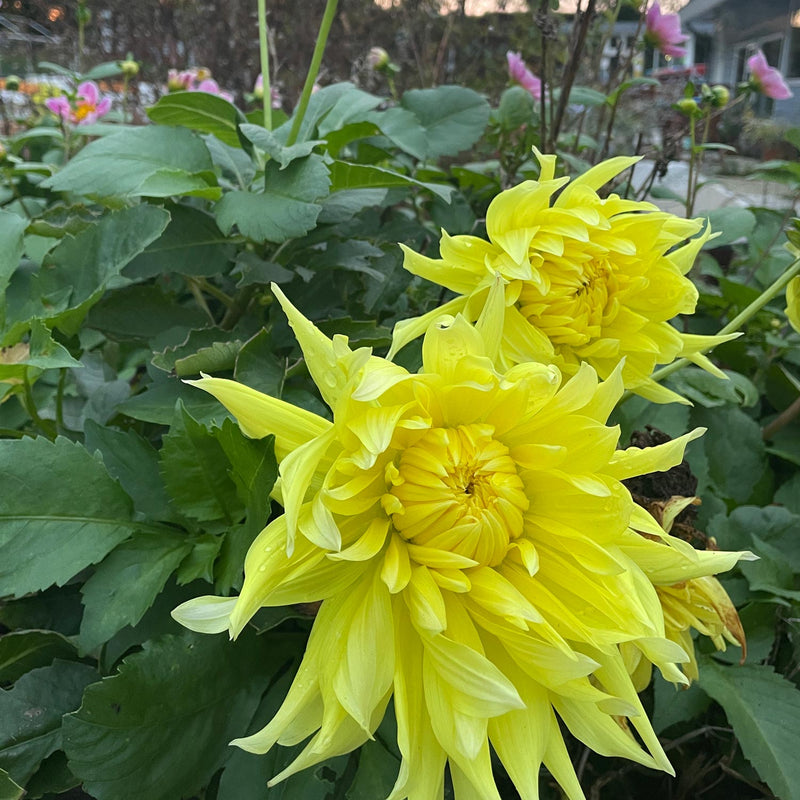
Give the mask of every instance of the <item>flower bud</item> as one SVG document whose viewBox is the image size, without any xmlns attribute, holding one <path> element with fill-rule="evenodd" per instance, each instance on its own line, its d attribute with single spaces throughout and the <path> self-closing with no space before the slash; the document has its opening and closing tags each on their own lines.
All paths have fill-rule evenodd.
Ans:
<svg viewBox="0 0 800 800">
<path fill-rule="evenodd" d="M 16 75 L 11 74 L 5 80 L 5 88 L 10 91 L 16 91 L 20 88 L 21 79 Z"/>
<path fill-rule="evenodd" d="M 700 113 L 700 110 L 698 104 L 694 98 L 683 98 L 676 103 L 675 106 L 680 112 L 688 116 L 694 116 Z"/>
<path fill-rule="evenodd" d="M 388 66 L 389 62 L 389 56 L 387 52 L 384 48 L 375 46 L 371 48 L 367 56 L 367 65 L 374 70 L 379 70 Z"/>
<path fill-rule="evenodd" d="M 730 92 L 728 88 L 723 85 L 716 85 L 710 88 L 714 97 L 711 100 L 712 106 L 716 108 L 724 108 L 728 103 L 730 99 Z"/>
<path fill-rule="evenodd" d="M 129 53 L 125 60 L 121 61 L 119 66 L 124 76 L 129 79 L 135 77 L 139 72 L 140 67 L 138 62 L 133 59 L 132 54 Z"/>
</svg>

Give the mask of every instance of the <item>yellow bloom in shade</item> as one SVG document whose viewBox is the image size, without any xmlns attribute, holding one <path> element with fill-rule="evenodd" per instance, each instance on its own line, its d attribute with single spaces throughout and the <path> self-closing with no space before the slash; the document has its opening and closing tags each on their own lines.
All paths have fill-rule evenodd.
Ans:
<svg viewBox="0 0 800 800">
<path fill-rule="evenodd" d="M 785 313 L 791 326 L 796 332 L 800 333 L 800 275 L 789 281 L 786 287 L 786 304 Z"/>
<path fill-rule="evenodd" d="M 494 749 L 524 800 L 537 799 L 539 766 L 544 763 L 571 800 L 584 798 L 563 741 L 560 724 L 597 753 L 628 758 L 646 766 L 672 771 L 639 700 L 622 647 L 632 648 L 670 680 L 687 682 L 678 666 L 690 656 L 668 636 L 656 584 L 677 584 L 730 568 L 743 554 L 697 551 L 668 534 L 634 502 L 621 480 L 675 465 L 699 430 L 655 448 L 616 450 L 619 430 L 604 423 L 624 388 L 619 368 L 603 383 L 586 363 L 564 384 L 556 367 L 526 362 L 499 374 L 492 361 L 500 344 L 502 317 L 485 312 L 473 328 L 462 316 L 438 318 L 424 337 L 422 371 L 416 375 L 363 349 L 352 351 L 344 337 L 326 338 L 274 288 L 304 352 L 308 370 L 333 413 L 333 423 L 228 380 L 205 377 L 192 383 L 216 396 L 234 415 L 248 436 L 275 434 L 281 475 L 275 493 L 285 510 L 255 540 L 246 556 L 244 585 L 238 598 L 198 598 L 174 610 L 175 618 L 194 630 L 239 634 L 259 607 L 322 601 L 299 669 L 281 708 L 263 730 L 233 743 L 254 753 L 306 741 L 303 751 L 271 784 L 333 756 L 351 751 L 371 738 L 391 701 L 394 707 L 401 767 L 389 800 L 435 800 L 443 798 L 445 767 L 449 768 L 457 800 L 499 800 L 490 755 Z"/>
<path fill-rule="evenodd" d="M 496 292 L 501 294 L 504 319 L 502 342 L 498 355 L 501 368 L 528 361 L 555 364 L 565 376 L 574 375 L 583 361 L 591 364 L 602 378 L 607 378 L 624 357 L 622 375 L 625 387 L 655 402 L 687 401 L 649 378 L 656 367 L 683 356 L 720 377 L 725 376 L 700 352 L 738 335 L 709 337 L 682 333 L 668 322 L 677 315 L 694 313 L 698 292 L 686 275 L 711 232 L 702 220 L 687 220 L 659 210 L 650 203 L 623 199 L 613 194 L 603 200 L 597 193 L 602 186 L 639 160 L 620 156 L 601 163 L 574 179 L 554 177 L 556 157 L 535 152 L 542 168 L 538 181 L 528 180 L 496 196 L 488 208 L 486 224 L 489 241 L 470 235 L 451 236 L 442 231 L 439 259 L 428 258 L 403 246 L 406 270 L 455 291 L 458 297 L 427 315 L 397 323 L 391 355 L 425 331 L 439 313 L 462 314 L 474 321 Z"/>
</svg>

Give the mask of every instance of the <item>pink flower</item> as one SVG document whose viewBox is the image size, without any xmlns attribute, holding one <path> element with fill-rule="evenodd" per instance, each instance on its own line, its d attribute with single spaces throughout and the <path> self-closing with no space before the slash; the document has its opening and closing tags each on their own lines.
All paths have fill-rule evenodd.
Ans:
<svg viewBox="0 0 800 800">
<path fill-rule="evenodd" d="M 46 107 L 64 121 L 76 125 L 90 124 L 106 114 L 111 109 L 111 98 L 107 97 L 101 99 L 101 95 L 97 84 L 92 81 L 86 81 L 79 85 L 76 92 L 75 100 L 72 104 L 64 95 L 53 98 L 48 98 L 45 102 Z"/>
<path fill-rule="evenodd" d="M 508 51 L 507 58 L 509 74 L 511 78 L 525 89 L 536 99 L 540 99 L 542 89 L 541 84 L 541 80 L 532 73 L 526 66 L 519 53 Z"/>
<path fill-rule="evenodd" d="M 64 95 L 46 99 L 45 104 L 46 108 L 65 121 L 69 121 L 71 112 L 72 109 L 68 100 Z"/>
<path fill-rule="evenodd" d="M 780 71 L 770 66 L 760 48 L 756 53 L 747 60 L 747 65 L 751 73 L 751 84 L 759 91 L 770 98 L 778 100 L 790 98 L 793 94 L 786 84 Z"/>
<path fill-rule="evenodd" d="M 666 56 L 677 58 L 686 55 L 686 49 L 679 46 L 689 38 L 681 32 L 679 15 L 675 14 L 662 14 L 659 3 L 655 2 L 647 11 L 646 18 L 645 42 Z"/>
</svg>

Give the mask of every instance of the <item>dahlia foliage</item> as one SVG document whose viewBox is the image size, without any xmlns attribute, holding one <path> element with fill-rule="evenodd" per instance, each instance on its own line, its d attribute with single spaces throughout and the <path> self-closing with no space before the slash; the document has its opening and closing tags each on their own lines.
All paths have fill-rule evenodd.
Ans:
<svg viewBox="0 0 800 800">
<path fill-rule="evenodd" d="M 372 737 L 392 702 L 402 763 L 390 800 L 443 798 L 446 765 L 458 798 L 499 798 L 490 763 L 493 749 L 523 798 L 537 798 L 539 767 L 543 763 L 572 800 L 584 797 L 561 736 L 561 723 L 592 750 L 672 772 L 637 694 L 655 666 L 672 682 L 685 685 L 696 673 L 690 628 L 712 637 L 715 644 L 743 640 L 735 612 L 712 574 L 730 569 L 746 553 L 697 550 L 668 532 L 630 497 L 624 479 L 676 466 L 699 429 L 659 447 L 618 449 L 619 429 L 606 423 L 626 386 L 668 400 L 648 378 L 653 365 L 685 354 L 707 365 L 698 352 L 710 342 L 678 333 L 666 321 L 677 311 L 690 311 L 695 298 L 684 275 L 707 233 L 701 226 L 619 198 L 599 199 L 597 188 L 632 162 L 615 158 L 569 184 L 551 208 L 552 194 L 567 183 L 553 178 L 554 159 L 542 156 L 542 178 L 499 195 L 488 214 L 489 243 L 473 237 L 443 237 L 441 262 L 407 252 L 409 267 L 454 289 L 460 296 L 423 320 L 400 325 L 400 342 L 424 328 L 421 371 L 415 374 L 365 349 L 352 350 L 344 336 L 326 337 L 273 286 L 303 351 L 308 370 L 332 412 L 332 421 L 233 381 L 210 377 L 191 382 L 223 402 L 249 437 L 274 436 L 281 477 L 273 493 L 284 509 L 249 547 L 242 590 L 237 598 L 199 597 L 175 609 L 174 617 L 195 631 L 240 633 L 260 607 L 321 601 L 302 663 L 283 704 L 265 729 L 233 743 L 254 753 L 309 740 L 298 757 L 271 782 L 360 746 Z"/>
</svg>

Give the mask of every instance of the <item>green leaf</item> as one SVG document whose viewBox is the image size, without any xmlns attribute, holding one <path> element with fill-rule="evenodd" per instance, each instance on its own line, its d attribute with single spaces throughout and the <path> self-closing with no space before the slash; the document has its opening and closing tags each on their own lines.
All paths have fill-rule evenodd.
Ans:
<svg viewBox="0 0 800 800">
<path fill-rule="evenodd" d="M 377 740 L 369 741 L 360 749 L 358 767 L 354 780 L 345 795 L 347 800 L 371 800 L 389 795 L 396 780 L 400 764 L 399 760 L 391 753 Z"/>
<path fill-rule="evenodd" d="M 64 718 L 64 744 L 72 771 L 81 778 L 88 792 L 99 800 L 174 800 L 197 793 L 230 755 L 229 740 L 244 733 L 270 677 L 287 659 L 286 645 L 279 640 L 245 635 L 233 644 L 224 637 L 187 634 L 146 642 L 143 651 L 126 658 L 116 675 L 86 689 L 81 710 Z"/>
<path fill-rule="evenodd" d="M 156 126 L 147 126 L 123 131 L 95 140 L 76 154 L 60 172 L 42 183 L 42 187 L 57 191 L 67 191 L 98 198 L 150 196 L 159 197 L 187 194 L 214 198 L 219 196 L 210 155 L 202 140 L 187 129 Z"/>
<path fill-rule="evenodd" d="M 39 320 L 33 320 L 31 327 L 30 344 L 30 356 L 22 363 L 42 369 L 65 368 L 79 368 L 83 366 L 81 362 L 72 357 L 67 349 L 53 340 L 50 331 L 44 323 Z"/>
<path fill-rule="evenodd" d="M 490 105 L 483 96 L 468 88 L 457 86 L 442 86 L 432 89 L 418 89 L 405 92 L 401 99 L 401 105 L 415 114 L 427 135 L 427 147 L 426 158 L 434 159 L 443 155 L 453 155 L 469 148 L 477 142 L 483 134 L 490 117 Z"/>
<path fill-rule="evenodd" d="M 573 86 L 570 91 L 568 102 L 572 105 L 577 105 L 590 107 L 594 107 L 604 105 L 608 100 L 607 96 L 601 92 L 584 86 Z M 556 89 L 554 93 L 554 98 L 558 99 L 559 93 Z"/>
<path fill-rule="evenodd" d="M 196 352 L 176 360 L 174 366 L 176 374 L 181 377 L 203 373 L 214 373 L 228 370 L 233 368 L 242 345 L 241 340 L 236 339 L 231 341 L 214 342 L 210 347 L 201 348 Z"/>
<path fill-rule="evenodd" d="M 489 121 L 490 108 L 486 98 L 471 89 L 460 86 L 439 86 L 434 89 L 413 89 L 405 93 L 400 101 L 402 106 L 416 116 L 426 133 L 428 144 L 426 158 L 432 159 L 445 155 L 454 155 L 470 147 L 480 139 Z"/>
<path fill-rule="evenodd" d="M 175 92 L 164 95 L 152 106 L 147 109 L 147 113 L 151 120 L 158 124 L 184 127 L 213 135 L 229 146 L 241 147 L 237 131 L 237 123 L 244 121 L 244 117 L 234 105 L 222 97 L 205 92 Z"/>
<path fill-rule="evenodd" d="M 234 375 L 235 379 L 257 390 L 276 397 L 281 397 L 285 376 L 285 366 L 277 358 L 274 353 L 275 349 L 268 331 L 263 329 L 244 344 L 237 358 Z"/>
<path fill-rule="evenodd" d="M 227 236 L 235 225 L 243 235 L 255 241 L 280 243 L 303 235 L 315 227 L 321 207 L 316 201 L 327 195 L 330 184 L 329 171 L 321 156 L 313 154 L 305 158 L 293 160 L 284 170 L 275 162 L 268 163 L 265 170 L 265 191 L 261 194 L 239 191 L 228 192 L 216 205 L 217 224 Z"/>
<path fill-rule="evenodd" d="M 54 443 L 42 438 L 25 440 L 0 440 L 0 534 L 0 595 L 20 595 L 46 588 L 54 584 L 62 585 L 82 569 L 100 560 L 139 527 L 131 518 L 131 501 L 106 471 L 81 445 L 59 437 Z"/>
<path fill-rule="evenodd" d="M 80 706 L 83 689 L 98 677 L 93 667 L 74 662 L 56 661 L 53 665 L 33 670 L 20 678 L 9 691 L 0 690 L 0 764 L 15 782 L 24 785 L 46 757 L 62 747 L 62 716 Z"/>
<path fill-rule="evenodd" d="M 19 800 L 24 795 L 24 789 L 16 784 L 9 776 L 5 770 L 0 769 L 0 800 Z"/>
<path fill-rule="evenodd" d="M 797 757 L 800 747 L 800 732 L 795 722 L 800 716 L 800 692 L 794 684 L 774 672 L 772 667 L 759 665 L 721 666 L 711 659 L 703 656 L 700 660 L 700 687 L 722 706 L 745 755 L 776 795 L 784 800 L 797 800 L 800 796 L 800 762 Z"/>
<path fill-rule="evenodd" d="M 726 207 L 709 211 L 707 215 L 712 232 L 721 234 L 715 238 L 710 239 L 704 244 L 704 249 L 714 248 L 732 243 L 742 238 L 747 238 L 756 226 L 756 217 L 750 210 L 743 208 Z"/>
<path fill-rule="evenodd" d="M 357 164 L 336 160 L 330 166 L 330 174 L 333 192 L 356 189 L 404 186 L 421 188 L 430 191 L 448 202 L 453 192 L 453 187 L 445 184 L 429 183 L 422 182 L 403 174 L 379 166 Z"/>
<path fill-rule="evenodd" d="M 758 423 L 738 408 L 727 406 L 722 408 L 708 409 L 697 408 L 692 411 L 692 422 L 696 425 L 709 428 L 702 440 L 709 467 L 709 477 L 721 496 L 743 504 L 747 502 L 767 468 L 766 456 L 760 427 Z"/>
<path fill-rule="evenodd" d="M 270 435 L 258 440 L 247 438 L 241 432 L 237 424 L 227 419 L 216 435 L 231 465 L 230 475 L 235 484 L 239 498 L 247 509 L 248 523 L 256 533 L 265 526 L 269 516 L 270 504 L 270 494 L 279 474 L 274 451 L 274 436 Z"/>
<path fill-rule="evenodd" d="M 17 269 L 23 250 L 23 238 L 27 223 L 20 217 L 14 214 L 0 210 L 0 241 L 2 245 L 0 249 L 0 332 L 5 324 L 5 290 L 9 283 L 11 276 Z"/>
<path fill-rule="evenodd" d="M 179 304 L 174 296 L 168 294 L 158 285 L 148 284 L 129 286 L 107 293 L 91 308 L 86 322 L 86 326 L 103 332 L 110 339 L 119 341 L 134 340 L 152 340 L 175 328 L 199 328 L 209 323 L 208 316 L 198 307 Z"/>
<path fill-rule="evenodd" d="M 284 146 L 272 131 L 267 130 L 261 126 L 250 124 L 243 124 L 239 127 L 243 135 L 253 144 L 279 163 L 282 170 L 295 160 L 310 155 L 318 145 L 324 144 L 324 140 L 313 140 L 301 142 L 289 147 Z"/>
<path fill-rule="evenodd" d="M 287 766 L 301 752 L 303 744 L 290 747 L 276 746 L 264 755 L 249 753 L 235 747 L 222 772 L 216 800 L 264 800 L 266 782 Z M 330 759 L 314 767 L 303 770 L 277 785 L 268 789 L 269 800 L 327 800 L 334 796 L 335 782 L 343 773 L 348 762 L 347 755 L 338 758 Z M 264 697 L 247 732 L 254 733 L 266 725 L 277 711 L 287 692 L 293 675 L 289 673 L 282 676 Z M 370 800 L 386 797 L 388 793 L 375 794 Z"/>
<path fill-rule="evenodd" d="M 19 293 L 27 291 L 28 297 L 14 309 L 15 321 L 24 322 L 35 317 L 49 320 L 68 335 L 74 334 L 91 306 L 98 301 L 109 284 L 129 262 L 161 234 L 169 220 L 169 215 L 162 209 L 147 205 L 140 205 L 106 215 L 74 237 L 65 237 L 47 257 L 36 281 L 30 286 L 20 285 Z"/>
<path fill-rule="evenodd" d="M 323 208 L 318 219 L 320 224 L 337 224 L 348 221 L 365 209 L 382 205 L 386 198 L 388 192 L 386 188 L 362 189 L 337 191 L 328 196 L 322 203 Z"/>
<path fill-rule="evenodd" d="M 758 402 L 760 395 L 754 384 L 743 375 L 727 370 L 728 379 L 721 379 L 699 368 L 692 367 L 681 370 L 669 379 L 670 387 L 686 398 L 707 408 L 712 408 L 732 404 L 752 406 Z"/>
<path fill-rule="evenodd" d="M 221 443 L 180 404 L 170 431 L 164 438 L 164 443 L 160 452 L 162 473 L 168 491 L 181 513 L 201 521 L 225 519 L 230 524 L 238 514 L 236 489 L 228 474 L 228 461 Z"/>
<path fill-rule="evenodd" d="M 199 579 L 204 580 L 208 583 L 213 583 L 214 578 L 213 573 L 214 564 L 218 556 L 225 537 L 208 534 L 192 537 L 191 543 L 191 550 L 179 566 L 175 582 L 182 586 Z"/>
<path fill-rule="evenodd" d="M 68 660 L 76 658 L 75 646 L 64 636 L 54 631 L 38 630 L 24 630 L 4 633 L 0 639 L 0 683 L 6 684 L 14 682 L 27 672 L 37 668 L 48 666 L 57 658 Z"/>
<path fill-rule="evenodd" d="M 751 506 L 742 506 L 734 509 L 730 516 L 718 515 L 711 520 L 708 531 L 718 542 L 723 550 L 752 549 L 755 545 L 755 538 L 781 552 L 781 559 L 788 564 L 792 571 L 800 573 L 800 538 L 796 535 L 800 527 L 800 515 L 792 513 L 787 509 L 773 505 L 762 508 Z M 759 562 L 742 562 L 740 568 L 753 566 Z"/>
<path fill-rule="evenodd" d="M 375 124 L 383 134 L 395 145 L 418 160 L 424 160 L 428 149 L 428 140 L 426 131 L 415 114 L 409 110 L 395 106 L 381 111 L 375 111 L 367 116 L 368 121 Z"/>
<path fill-rule="evenodd" d="M 212 396 L 184 383 L 176 378 L 166 377 L 154 380 L 145 391 L 130 398 L 117 407 L 118 412 L 126 414 L 134 419 L 162 425 L 170 425 L 175 415 L 175 406 L 179 399 L 196 420 L 206 423 L 218 423 L 230 416 L 224 407 Z"/>
<path fill-rule="evenodd" d="M 143 280 L 164 274 L 177 273 L 192 276 L 211 276 L 225 274 L 234 252 L 234 247 L 221 233 L 213 217 L 199 209 L 171 203 L 168 207 L 171 219 L 163 234 L 127 265 L 124 271 L 125 277 L 135 280 Z"/>
<path fill-rule="evenodd" d="M 659 673 L 653 677 L 654 703 L 652 717 L 652 723 L 656 733 L 661 734 L 673 725 L 691 720 L 703 713 L 710 704 L 710 697 L 694 682 L 688 687 L 677 687 L 673 684 L 664 680 Z"/>
<path fill-rule="evenodd" d="M 153 602 L 172 573 L 192 548 L 185 535 L 165 529 L 159 532 L 142 532 L 120 545 L 105 558 L 82 588 L 85 610 L 78 640 L 82 650 L 89 653 L 127 625 L 136 625 Z"/>
<path fill-rule="evenodd" d="M 502 129 L 506 131 L 512 131 L 532 121 L 534 113 L 534 100 L 530 92 L 519 86 L 513 86 L 506 89 L 501 96 L 497 111 L 497 117 Z"/>
</svg>

